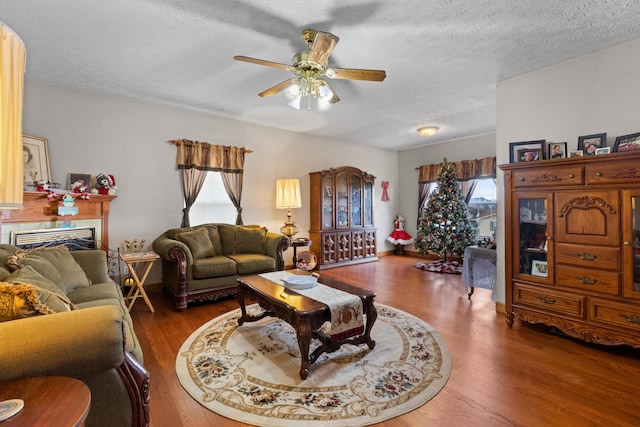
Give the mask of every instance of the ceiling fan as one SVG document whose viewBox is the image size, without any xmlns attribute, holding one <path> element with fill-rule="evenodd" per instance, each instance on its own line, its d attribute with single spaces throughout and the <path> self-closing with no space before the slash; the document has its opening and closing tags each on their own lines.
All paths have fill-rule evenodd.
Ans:
<svg viewBox="0 0 640 427">
<path fill-rule="evenodd" d="M 340 39 L 331 33 L 318 31 L 311 29 L 304 29 L 301 35 L 308 45 L 308 50 L 296 54 L 293 58 L 293 64 L 289 65 L 243 56 L 234 56 L 235 60 L 291 71 L 294 76 L 265 90 L 257 95 L 263 97 L 270 96 L 285 90 L 285 94 L 290 101 L 289 105 L 296 109 L 300 109 L 300 102 L 303 97 L 308 97 L 310 110 L 312 96 L 318 99 L 320 109 L 326 108 L 330 105 L 341 100 L 323 78 L 372 81 L 381 82 L 386 78 L 385 70 L 375 70 L 328 67 L 328 58 Z"/>
</svg>

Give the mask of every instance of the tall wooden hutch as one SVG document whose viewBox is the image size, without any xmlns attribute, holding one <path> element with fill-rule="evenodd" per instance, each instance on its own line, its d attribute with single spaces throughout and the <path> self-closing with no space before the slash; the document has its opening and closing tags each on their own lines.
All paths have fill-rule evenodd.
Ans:
<svg viewBox="0 0 640 427">
<path fill-rule="evenodd" d="M 611 345 L 625 344 L 640 348 L 640 151 L 500 165 L 504 172 L 505 192 L 506 313 L 508 326 L 512 326 L 515 316 L 529 323 L 541 323 L 558 328 L 570 336 L 596 343 Z"/>
<path fill-rule="evenodd" d="M 374 222 L 373 200 L 375 177 L 355 167 L 345 166 L 316 172 L 310 173 L 310 238 L 312 242 L 311 248 L 317 259 L 317 268 L 321 270 L 347 265 L 377 260 L 376 239 L 376 228 Z"/>
</svg>

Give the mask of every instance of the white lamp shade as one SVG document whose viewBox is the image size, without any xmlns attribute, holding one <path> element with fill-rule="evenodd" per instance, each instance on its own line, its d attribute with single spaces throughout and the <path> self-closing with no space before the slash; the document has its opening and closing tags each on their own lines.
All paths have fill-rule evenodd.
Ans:
<svg viewBox="0 0 640 427">
<path fill-rule="evenodd" d="M 24 75 L 26 56 L 24 43 L 12 30 L 0 22 L 0 209 L 17 209 L 22 208 L 23 198 L 23 167 L 22 120 Z"/>
<path fill-rule="evenodd" d="M 298 179 L 278 179 L 276 182 L 276 208 L 281 209 L 300 208 L 301 206 L 300 184 Z"/>
</svg>

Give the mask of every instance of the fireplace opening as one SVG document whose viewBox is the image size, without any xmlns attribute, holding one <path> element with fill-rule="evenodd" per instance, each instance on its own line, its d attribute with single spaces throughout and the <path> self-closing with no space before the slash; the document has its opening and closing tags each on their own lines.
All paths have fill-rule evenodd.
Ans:
<svg viewBox="0 0 640 427">
<path fill-rule="evenodd" d="M 70 250 L 76 250 L 97 249 L 96 231 L 95 227 L 78 227 L 74 228 L 58 228 L 10 231 L 10 244 L 25 250 L 43 247 L 47 247 L 61 245 L 65 245 Z"/>
</svg>

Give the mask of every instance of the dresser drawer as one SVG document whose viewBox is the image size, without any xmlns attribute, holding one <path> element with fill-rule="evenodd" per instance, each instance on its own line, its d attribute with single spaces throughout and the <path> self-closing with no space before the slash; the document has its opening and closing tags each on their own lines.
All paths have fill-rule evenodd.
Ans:
<svg viewBox="0 0 640 427">
<path fill-rule="evenodd" d="M 595 322 L 604 323 L 613 326 L 621 327 L 640 332 L 640 305 L 629 304 L 621 302 L 612 301 L 596 298 L 589 298 L 588 305 L 588 320 Z"/>
<path fill-rule="evenodd" d="M 555 247 L 556 248 L 555 257 L 557 264 L 568 264 L 581 267 L 589 268 L 593 268 L 618 271 L 620 264 L 620 247 L 605 247 L 591 246 L 563 243 L 557 243 Z"/>
<path fill-rule="evenodd" d="M 569 287 L 588 291 L 608 294 L 613 295 L 619 295 L 620 291 L 620 274 L 617 272 L 581 268 L 562 265 L 556 265 L 556 286 Z"/>
<path fill-rule="evenodd" d="M 520 170 L 513 171 L 513 185 L 516 187 L 525 187 L 534 186 L 538 187 L 564 185 L 570 185 L 583 184 L 583 167 L 579 166 L 566 166 L 562 168 L 547 168 Z"/>
<path fill-rule="evenodd" d="M 635 183 L 640 182 L 640 168 L 630 165 L 614 164 L 609 165 L 590 165 L 586 167 L 587 184 L 594 184 Z"/>
<path fill-rule="evenodd" d="M 513 304 L 516 305 L 534 307 L 542 309 L 546 311 L 583 318 L 585 317 L 585 298 L 584 296 L 539 288 L 515 283 L 514 285 Z"/>
</svg>

